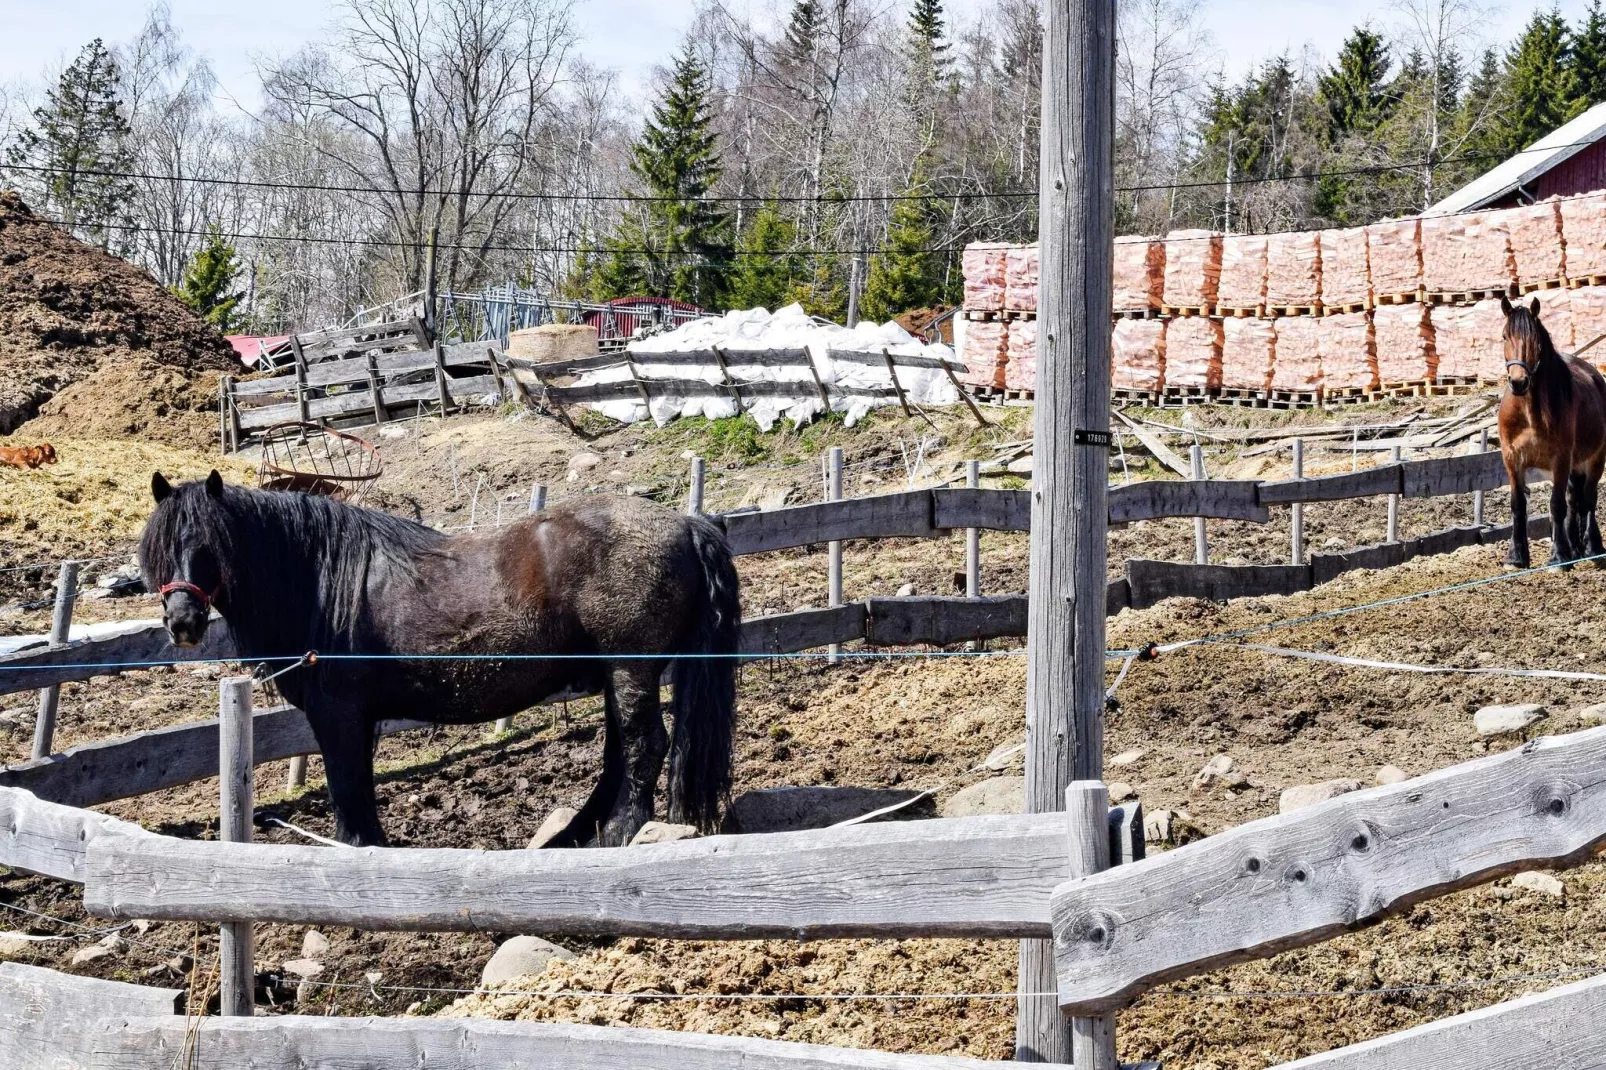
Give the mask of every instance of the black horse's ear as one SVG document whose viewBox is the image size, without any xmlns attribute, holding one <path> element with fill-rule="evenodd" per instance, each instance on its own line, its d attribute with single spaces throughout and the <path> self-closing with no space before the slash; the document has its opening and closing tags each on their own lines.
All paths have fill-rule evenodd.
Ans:
<svg viewBox="0 0 1606 1070">
<path fill-rule="evenodd" d="M 154 499 L 158 505 L 166 500 L 173 492 L 172 486 L 159 471 L 153 473 L 151 481 L 151 487 Z"/>
<path fill-rule="evenodd" d="M 1531 313 L 1536 317 L 1540 314 L 1540 299 L 1536 294 L 1531 301 L 1530 309 Z"/>
<path fill-rule="evenodd" d="M 1502 294 L 1500 299 L 1501 301 L 1501 308 L 1504 315 L 1509 316 L 1513 308 L 1507 295 Z"/>
<path fill-rule="evenodd" d="M 210 472 L 205 482 L 205 488 L 208 495 L 213 498 L 221 498 L 224 484 L 220 473 L 215 469 Z"/>
</svg>

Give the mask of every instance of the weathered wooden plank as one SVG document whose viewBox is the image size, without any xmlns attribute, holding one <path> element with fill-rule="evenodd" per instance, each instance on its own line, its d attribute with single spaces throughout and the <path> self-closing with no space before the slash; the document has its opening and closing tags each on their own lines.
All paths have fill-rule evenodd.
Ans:
<svg viewBox="0 0 1606 1070">
<path fill-rule="evenodd" d="M 130 621 L 127 630 L 75 641 L 58 648 L 39 647 L 0 657 L 0 695 L 117 673 L 122 670 L 106 667 L 112 665 L 139 665 L 155 662 L 208 660 L 233 657 L 233 646 L 226 629 L 215 619 L 201 644 L 186 649 L 172 646 L 166 631 L 159 621 Z"/>
<path fill-rule="evenodd" d="M 1140 426 L 1119 410 L 1112 414 L 1123 423 L 1131 434 L 1160 462 L 1184 479 L 1191 479 L 1191 465 L 1165 446 L 1162 440 L 1156 435 Z"/>
<path fill-rule="evenodd" d="M 790 613 L 745 619 L 742 624 L 740 647 L 741 653 L 759 655 L 798 652 L 863 639 L 866 631 L 866 607 L 862 602 L 832 607 L 802 610 Z"/>
<path fill-rule="evenodd" d="M 302 347 L 327 346 L 344 342 L 356 342 L 358 338 L 386 341 L 392 340 L 390 336 L 406 334 L 408 341 L 411 337 L 410 320 L 397 320 L 364 326 L 322 329 L 318 331 L 302 333 L 296 336 Z"/>
<path fill-rule="evenodd" d="M 941 530 L 972 528 L 1022 532 L 1030 530 L 1030 491 L 969 488 L 939 488 L 932 491 L 934 502 L 934 527 Z"/>
<path fill-rule="evenodd" d="M 1522 1070 L 1606 1067 L 1606 1032 L 1600 1024 L 1606 1014 L 1606 976 L 1595 976 L 1573 983 L 1287 1063 L 1278 1064 L 1278 1070 L 1481 1070 L 1492 1067 Z"/>
<path fill-rule="evenodd" d="M 1126 578 L 1130 586 L 1130 605 L 1134 608 L 1146 608 L 1168 597 L 1189 597 L 1220 601 L 1234 598 L 1296 593 L 1312 587 L 1312 571 L 1309 565 L 1261 565 L 1239 566 L 1189 564 L 1130 558 L 1125 564 Z"/>
<path fill-rule="evenodd" d="M 699 397 L 729 397 L 732 390 L 738 390 L 744 398 L 767 397 L 789 398 L 816 396 L 812 381 L 738 381 L 730 385 L 699 380 L 645 378 L 577 386 L 548 386 L 547 393 L 553 401 L 563 404 L 596 403 L 621 400 L 640 400 L 640 391 L 644 387 L 650 396 Z M 827 392 L 834 397 L 895 397 L 891 387 L 863 387 L 826 384 Z"/>
<path fill-rule="evenodd" d="M 873 597 L 867 600 L 868 616 L 866 638 L 873 645 L 908 645 L 927 644 L 945 646 L 969 640 L 1026 635 L 1027 595 L 1018 594 L 970 598 L 957 596 Z"/>
<path fill-rule="evenodd" d="M 1268 522 L 1271 514 L 1258 498 L 1259 483 L 1247 480 L 1144 480 L 1108 490 L 1109 522 L 1114 524 L 1167 517 L 1200 517 Z"/>
<path fill-rule="evenodd" d="M 901 537 L 927 537 L 936 533 L 932 520 L 933 510 L 931 491 L 912 491 L 755 512 L 727 514 L 724 518 L 727 539 L 734 554 L 740 555 L 825 542 L 864 538 Z"/>
<path fill-rule="evenodd" d="M 1121 610 L 1132 607 L 1131 594 L 1131 588 L 1128 579 L 1124 577 L 1109 581 L 1106 588 L 1106 616 L 1113 616 Z"/>
<path fill-rule="evenodd" d="M 940 358 L 914 355 L 901 355 L 882 348 L 871 350 L 840 349 L 832 347 L 828 352 L 830 359 L 859 364 L 882 365 L 889 357 L 894 364 L 901 367 L 921 369 L 941 369 L 946 366 L 960 372 L 966 371 L 968 367 L 958 360 L 944 360 Z"/>
<path fill-rule="evenodd" d="M 1461 548 L 1481 544 L 1482 530 L 1474 526 L 1448 528 L 1434 533 L 1406 540 L 1406 559 L 1449 553 Z"/>
<path fill-rule="evenodd" d="M 312 420 L 335 418 L 371 409 L 371 396 L 365 391 L 350 391 L 344 393 L 313 399 L 306 404 Z M 290 403 L 241 410 L 241 425 L 243 429 L 253 430 L 300 418 L 299 403 Z M 488 375 L 445 379 L 451 398 L 474 398 L 498 392 L 498 384 L 494 376 Z M 386 387 L 385 399 L 388 406 L 393 407 L 436 398 L 439 386 L 433 382 Z"/>
<path fill-rule="evenodd" d="M 1348 571 L 1389 568 L 1402 564 L 1406 559 L 1406 543 L 1399 542 L 1378 544 L 1331 553 L 1311 555 L 1311 567 L 1313 574 L 1313 582 L 1318 585 L 1326 583 Z"/>
<path fill-rule="evenodd" d="M 82 883 L 85 844 L 105 828 L 119 828 L 131 834 L 139 834 L 138 827 L 99 813 L 41 800 L 29 792 L 14 788 L 0 788 L 0 866 Z"/>
<path fill-rule="evenodd" d="M 284 1016 L 255 1018 L 207 1018 L 200 1021 L 193 1054 L 187 1053 L 185 1021 L 181 1018 L 131 1018 L 78 1021 L 60 1043 L 86 1055 L 86 1070 L 171 1070 L 175 1064 L 190 1070 L 304 1070 L 309 1067 L 336 1068 L 427 1067 L 431 1070 L 528 1070 L 547 1067 L 568 1070 L 903 1070 L 996 1070 L 997 1063 L 964 1057 L 900 1054 L 731 1036 L 626 1027 L 474 1019 Z M 1044 1064 L 1051 1070 L 1070 1070 L 1066 1065 Z"/>
<path fill-rule="evenodd" d="M 1606 727 L 1533 741 L 1521 748 L 1438 771 L 1399 784 L 1356 792 L 1286 815 L 1257 820 L 1139 863 L 1057 887 L 1053 910 L 1061 1005 L 1070 1013 L 1112 1009 L 1156 984 L 1321 941 L 1372 918 L 1525 868 L 1582 864 L 1606 841 Z M 115 837 L 101 837 L 96 845 L 117 843 Z"/>
<path fill-rule="evenodd" d="M 1498 451 L 1422 460 L 1402 463 L 1402 493 L 1408 497 L 1430 497 L 1490 490 L 1505 485 L 1507 478 L 1504 464 Z"/>
<path fill-rule="evenodd" d="M 79 1032 L 101 1021 L 117 1021 L 130 1017 L 159 1022 L 161 1015 L 175 1022 L 182 1036 L 185 1019 L 174 1017 L 181 991 L 69 975 L 51 970 L 9 962 L 0 962 L 0 1066 L 16 1070 L 39 1070 L 78 1067 L 98 1070 L 101 1065 L 90 1048 L 77 1044 Z M 152 1052 L 148 1065 L 156 1066 L 159 1056 Z M 166 1054 L 167 1067 L 173 1066 L 173 1053 Z"/>
<path fill-rule="evenodd" d="M 1388 464 L 1353 472 L 1308 478 L 1266 482 L 1259 484 L 1258 500 L 1264 505 L 1272 505 L 1341 500 L 1401 493 L 1403 473 L 1400 465 Z"/>
<path fill-rule="evenodd" d="M 1062 817 L 1017 815 L 859 825 L 761 836 L 726 836 L 607 850 L 569 851 L 483 851 L 452 849 L 329 849 L 304 846 L 183 841 L 166 837 L 99 835 L 89 845 L 84 901 L 95 916 L 339 924 L 370 930 L 472 931 L 635 935 L 701 939 L 873 937 L 1042 937 L 1048 935 L 1048 893 L 1065 875 L 1066 833 Z"/>
<path fill-rule="evenodd" d="M 311 387 L 325 387 L 366 381 L 368 364 L 366 356 L 343 360 L 325 362 L 307 367 L 305 383 Z M 435 367 L 433 349 L 400 352 L 378 355 L 373 359 L 377 372 L 388 379 L 399 375 L 431 370 Z M 488 365 L 491 360 L 487 350 L 497 348 L 494 342 L 473 342 L 442 345 L 444 362 L 449 367 Z M 291 371 L 277 376 L 236 383 L 233 392 L 236 397 L 282 394 L 294 395 L 298 380 Z"/>
</svg>

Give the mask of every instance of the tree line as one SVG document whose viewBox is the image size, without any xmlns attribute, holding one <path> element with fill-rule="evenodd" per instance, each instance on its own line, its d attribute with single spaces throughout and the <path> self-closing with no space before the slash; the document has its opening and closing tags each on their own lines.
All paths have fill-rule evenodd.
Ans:
<svg viewBox="0 0 1606 1070">
<path fill-rule="evenodd" d="M 322 326 L 421 289 L 433 234 L 440 288 L 461 293 L 510 282 L 569 298 L 663 295 L 713 309 L 801 303 L 811 313 L 841 320 L 856 287 L 861 315 L 876 319 L 960 298 L 959 248 L 973 240 L 1029 241 L 1035 237 L 1041 20 L 1036 0 L 987 0 L 973 20 L 956 25 L 940 0 L 790 0 L 776 20 L 710 0 L 666 57 L 643 114 L 628 108 L 615 77 L 580 58 L 567 0 L 339 0 L 328 41 L 259 65 L 261 106 L 251 113 L 217 108 L 212 70 L 186 47 L 161 5 L 130 43 L 91 42 L 37 94 L 0 94 L 1 179 L 80 236 L 139 263 L 223 328 L 266 332 Z M 1363 222 L 1417 211 L 1606 97 L 1606 19 L 1597 0 L 1576 25 L 1553 10 L 1538 10 L 1513 42 L 1489 44 L 1470 0 L 1405 0 L 1393 24 L 1357 26 L 1330 60 L 1308 52 L 1272 56 L 1235 81 L 1223 78 L 1204 0 L 1122 0 L 1118 13 L 1116 168 L 1118 229 L 1151 234 L 1188 226 L 1260 231 Z"/>
</svg>

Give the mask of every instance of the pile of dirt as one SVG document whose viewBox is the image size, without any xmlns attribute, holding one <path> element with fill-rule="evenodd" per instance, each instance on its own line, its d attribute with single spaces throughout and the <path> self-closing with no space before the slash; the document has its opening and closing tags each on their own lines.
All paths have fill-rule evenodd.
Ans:
<svg viewBox="0 0 1606 1070">
<path fill-rule="evenodd" d="M 950 311 L 947 306 L 938 305 L 929 307 L 907 311 L 894 318 L 897 324 L 912 335 L 923 338 L 923 333 L 931 323 Z M 941 342 L 951 345 L 954 343 L 952 319 L 941 325 Z"/>
<path fill-rule="evenodd" d="M 239 367 L 224 337 L 140 268 L 80 242 L 52 222 L 35 215 L 13 192 L 0 192 L 0 434 L 23 429 L 23 437 L 43 437 L 68 431 L 80 435 L 144 438 L 197 449 L 216 439 L 216 375 Z"/>
</svg>

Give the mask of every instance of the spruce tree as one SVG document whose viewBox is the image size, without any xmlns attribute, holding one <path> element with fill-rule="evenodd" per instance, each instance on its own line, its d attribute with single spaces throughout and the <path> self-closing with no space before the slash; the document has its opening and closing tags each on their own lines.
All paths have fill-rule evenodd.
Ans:
<svg viewBox="0 0 1606 1070">
<path fill-rule="evenodd" d="M 1586 107 L 1606 102 L 1606 13 L 1602 9 L 1601 0 L 1591 0 L 1582 25 L 1574 34 L 1573 55 L 1573 69 L 1578 97 Z"/>
<path fill-rule="evenodd" d="M 99 37 L 86 46 L 46 94 L 46 102 L 32 113 L 36 126 L 23 128 L 8 151 L 8 160 L 25 179 L 23 185 L 39 189 L 45 208 L 57 211 L 65 224 L 107 245 L 107 224 L 116 221 L 133 190 L 130 180 L 116 173 L 130 169 L 129 127 L 119 95 L 120 79 L 117 65 Z"/>
<path fill-rule="evenodd" d="M 818 46 L 823 14 L 819 0 L 795 0 L 780 49 L 782 57 L 790 65 L 800 68 L 811 64 Z"/>
<path fill-rule="evenodd" d="M 1344 43 L 1332 68 L 1318 77 L 1318 99 L 1326 112 L 1330 139 L 1335 143 L 1352 134 L 1369 135 L 1387 118 L 1389 101 L 1386 82 L 1391 65 L 1390 49 L 1381 36 L 1365 26 L 1356 28 Z"/>
<path fill-rule="evenodd" d="M 793 254 L 797 241 L 797 229 L 794 223 L 784 217 L 776 203 L 767 203 L 756 212 L 740 246 L 742 254 L 729 281 L 728 302 L 730 308 L 764 308 L 773 311 L 793 300 L 792 295 L 803 274 L 797 256 Z"/>
<path fill-rule="evenodd" d="M 236 312 L 241 296 L 234 288 L 241 269 L 235 248 L 225 240 L 219 227 L 214 225 L 208 228 L 205 242 L 196 253 L 179 285 L 174 288 L 175 294 L 220 331 L 227 332 L 237 325 Z"/>
<path fill-rule="evenodd" d="M 886 241 L 886 251 L 871 259 L 866 284 L 860 300 L 860 313 L 866 320 L 886 321 L 903 312 L 932 305 L 941 297 L 936 260 L 931 252 L 932 230 L 923 199 L 907 199 L 925 191 L 923 166 L 917 161 L 915 178 L 904 199 L 897 201 L 893 209 Z"/>
<path fill-rule="evenodd" d="M 1516 43 L 1506 53 L 1504 75 L 1506 99 L 1494 117 L 1494 147 L 1506 155 L 1518 152 L 1577 115 L 1582 109 L 1572 62 L 1570 33 L 1558 10 L 1535 12 Z"/>
<path fill-rule="evenodd" d="M 625 296 L 643 291 L 710 307 L 719 306 L 730 266 L 730 221 L 727 213 L 708 197 L 722 174 L 717 134 L 712 130 L 712 78 L 689 43 L 676 58 L 670 79 L 632 151 L 630 169 L 644 187 L 615 232 L 597 285 L 601 296 Z"/>
</svg>

